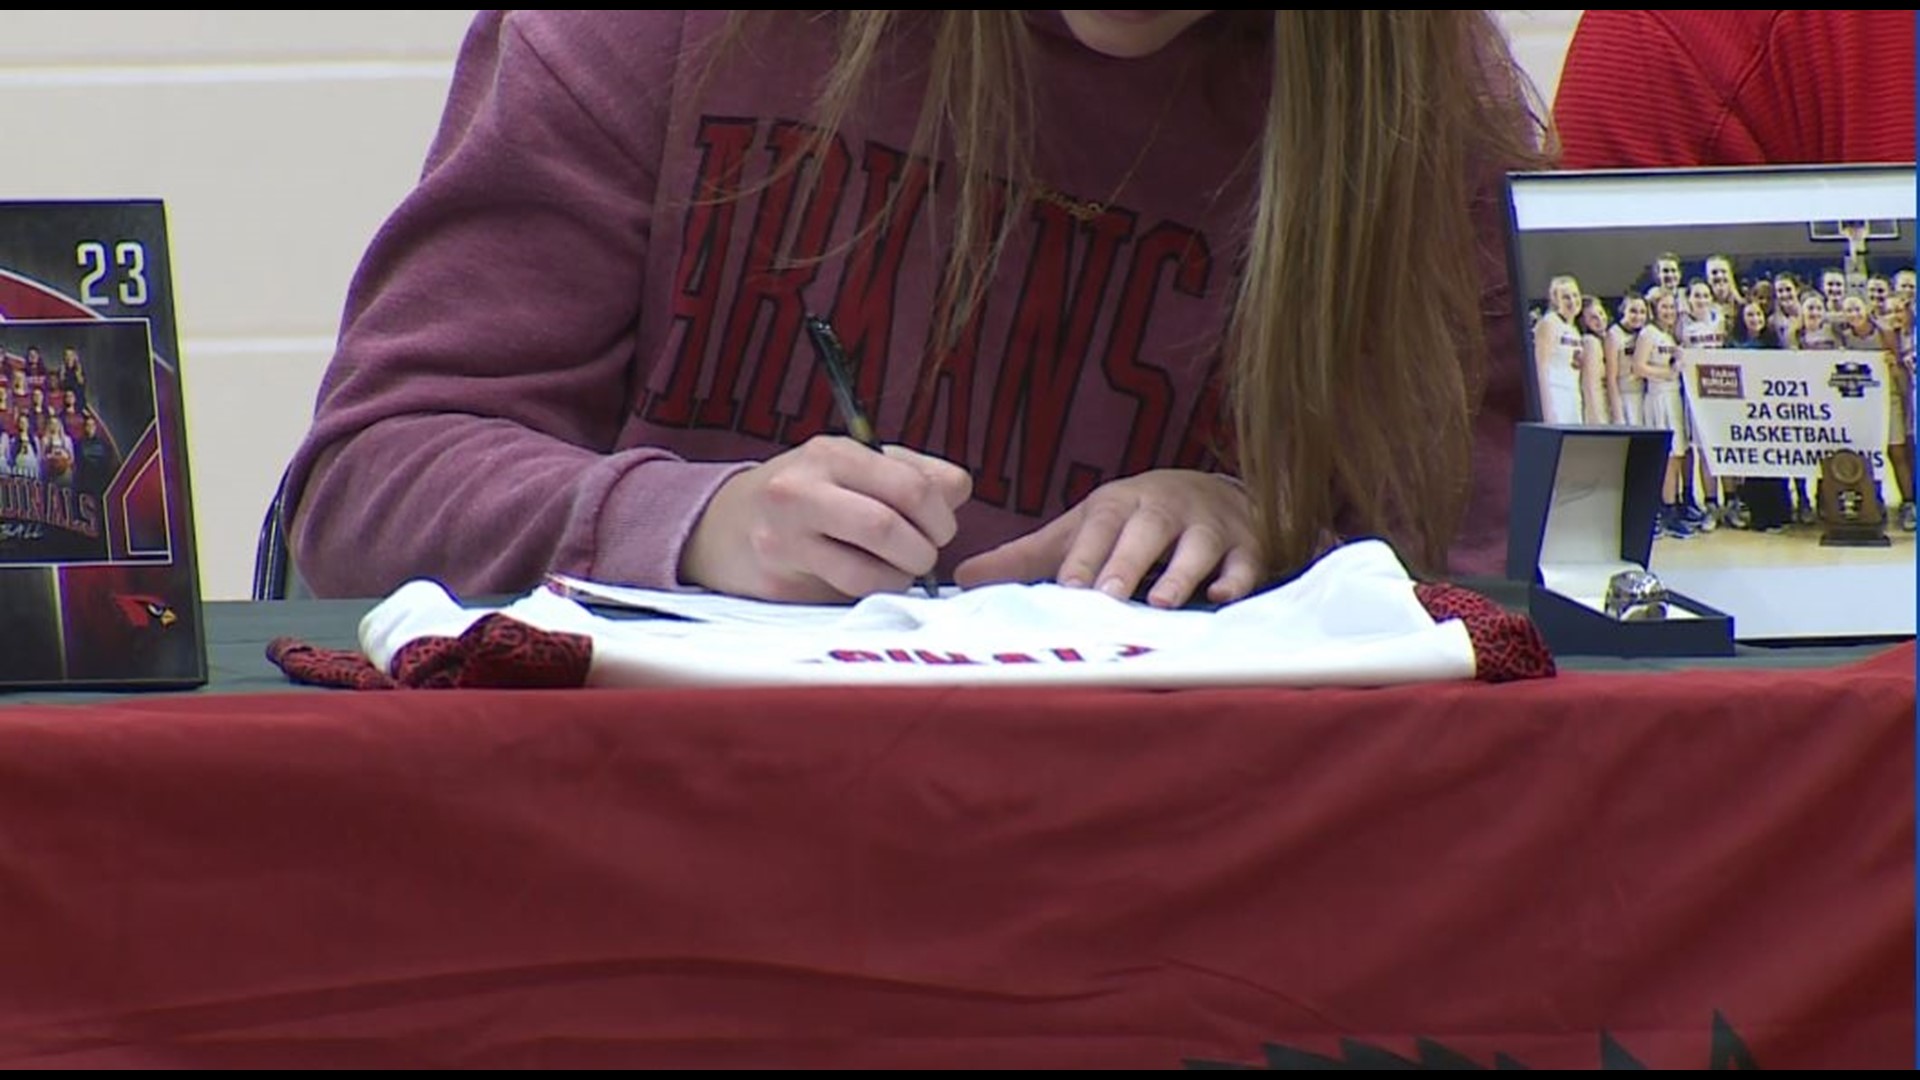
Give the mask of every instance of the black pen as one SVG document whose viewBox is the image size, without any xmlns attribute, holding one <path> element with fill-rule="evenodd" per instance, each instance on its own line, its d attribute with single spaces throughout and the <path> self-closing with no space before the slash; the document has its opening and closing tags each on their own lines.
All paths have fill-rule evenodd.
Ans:
<svg viewBox="0 0 1920 1080">
<path fill-rule="evenodd" d="M 840 419 L 851 438 L 877 452 L 883 452 L 877 440 L 873 425 L 857 400 L 851 368 L 843 347 L 830 324 L 822 318 L 808 314 L 803 321 L 818 358 L 825 370 Z M 931 574 L 920 576 L 919 585 L 929 598 L 938 598 L 939 586 Z"/>
</svg>

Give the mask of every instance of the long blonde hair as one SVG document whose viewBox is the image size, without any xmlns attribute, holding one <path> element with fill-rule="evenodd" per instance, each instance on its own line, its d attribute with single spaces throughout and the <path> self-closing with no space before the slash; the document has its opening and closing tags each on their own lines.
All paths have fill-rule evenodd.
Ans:
<svg viewBox="0 0 1920 1080">
<path fill-rule="evenodd" d="M 1222 356 L 1232 423 L 1229 459 L 1248 490 L 1268 563 L 1282 572 L 1299 567 L 1320 552 L 1331 529 L 1390 536 L 1417 567 L 1442 568 L 1470 489 L 1473 416 L 1484 384 L 1483 229 L 1471 209 L 1509 169 L 1544 166 L 1543 121 L 1493 12 L 1449 10 L 1276 10 L 1259 27 L 1271 52 L 1266 130 L 1249 164 L 1258 174 Z M 941 151 L 952 162 L 959 212 L 953 220 L 955 260 L 938 317 L 948 339 L 956 338 L 991 277 L 1015 207 L 999 197 L 1002 183 L 1029 193 L 1035 112 L 1028 88 L 1032 26 L 1018 10 L 836 11 L 839 55 L 823 81 L 817 110 L 822 139 L 830 138 L 853 109 L 889 36 L 908 20 L 932 42 L 913 152 Z M 736 37 L 749 13 L 737 12 L 730 28 Z"/>
</svg>

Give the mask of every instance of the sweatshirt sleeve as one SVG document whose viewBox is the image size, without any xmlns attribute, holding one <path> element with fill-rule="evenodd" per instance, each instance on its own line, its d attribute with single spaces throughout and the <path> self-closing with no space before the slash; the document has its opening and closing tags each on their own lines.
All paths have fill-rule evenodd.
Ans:
<svg viewBox="0 0 1920 1080">
<path fill-rule="evenodd" d="M 351 286 L 336 353 L 321 386 L 313 425 L 289 467 L 287 491 L 295 565 L 318 596 L 382 596 L 413 577 L 434 578 L 460 594 L 523 592 L 549 570 L 655 587 L 676 587 L 680 548 L 713 492 L 745 463 L 689 462 L 657 448 L 614 449 L 640 373 L 635 340 L 657 168 L 682 35 L 681 12 L 489 11 L 479 13 L 461 49 L 446 106 L 422 178 L 374 237 Z M 629 20 L 613 34 L 604 20 Z"/>
<path fill-rule="evenodd" d="M 1751 66 L 1757 45 L 1751 16 L 1771 13 L 1595 9 L 1584 12 L 1571 39 L 1554 99 L 1554 117 L 1561 143 L 1563 167 L 1574 169 L 1701 166 L 1757 163 L 1765 159 L 1753 136 L 1730 107 L 1724 70 Z"/>
</svg>

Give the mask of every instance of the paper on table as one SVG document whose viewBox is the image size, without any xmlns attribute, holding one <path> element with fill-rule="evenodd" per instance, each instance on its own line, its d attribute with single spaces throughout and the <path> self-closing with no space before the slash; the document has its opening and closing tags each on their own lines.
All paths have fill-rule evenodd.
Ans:
<svg viewBox="0 0 1920 1080">
<path fill-rule="evenodd" d="M 836 625 L 845 620 L 853 609 L 853 604 L 817 605 L 770 602 L 707 592 L 683 592 L 612 585 L 550 572 L 546 579 L 547 589 L 588 606 L 654 613 L 708 623 L 781 626 Z M 941 600 L 959 595 L 964 590 L 952 585 L 942 586 Z M 938 602 L 913 593 L 899 598 L 927 603 Z"/>
</svg>

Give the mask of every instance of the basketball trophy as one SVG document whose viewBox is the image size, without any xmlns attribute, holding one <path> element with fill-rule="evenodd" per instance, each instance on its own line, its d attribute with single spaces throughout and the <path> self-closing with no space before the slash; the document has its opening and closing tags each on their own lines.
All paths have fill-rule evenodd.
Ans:
<svg viewBox="0 0 1920 1080">
<path fill-rule="evenodd" d="M 1817 497 L 1819 517 L 1824 529 L 1819 544 L 1828 547 L 1890 547 L 1891 542 L 1886 533 L 1887 518 L 1877 479 L 1865 457 L 1855 450 L 1841 450 L 1827 457 L 1822 463 Z"/>
</svg>

